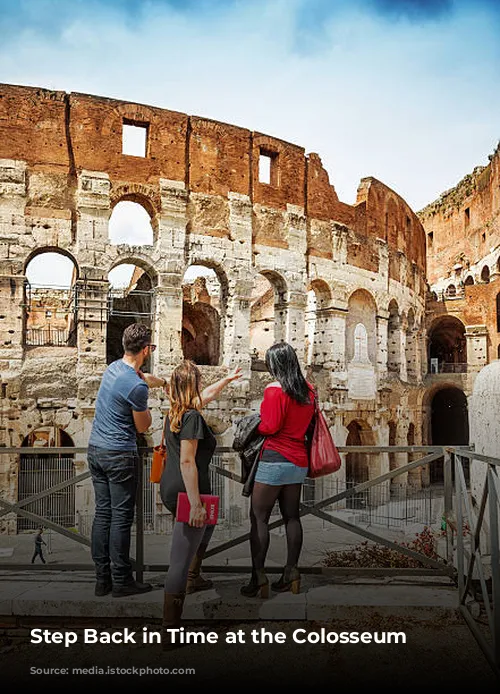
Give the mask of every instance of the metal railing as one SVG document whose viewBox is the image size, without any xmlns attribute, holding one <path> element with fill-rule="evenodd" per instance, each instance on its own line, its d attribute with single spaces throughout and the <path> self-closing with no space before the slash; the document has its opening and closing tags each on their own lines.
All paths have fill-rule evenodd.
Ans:
<svg viewBox="0 0 500 694">
<path fill-rule="evenodd" d="M 431 375 L 434 373 L 467 373 L 468 369 L 468 363 L 459 363 L 441 362 L 438 364 L 437 371 L 434 370 L 434 365 L 429 361 L 428 368 L 428 374 Z"/>
<path fill-rule="evenodd" d="M 417 453 L 424 456 L 368 480 L 343 483 L 325 477 L 321 482 L 322 494 L 318 494 L 313 480 L 307 480 L 303 487 L 300 515 L 313 517 L 408 557 L 418 568 L 374 567 L 356 568 L 319 566 L 301 567 L 302 572 L 332 576 L 346 574 L 371 575 L 438 575 L 451 577 L 458 589 L 460 611 L 495 673 L 500 678 L 500 512 L 500 459 L 481 455 L 466 447 L 440 446 L 339 446 L 339 453 L 374 456 L 378 454 L 406 453 L 413 459 Z M 438 460 L 443 463 L 443 492 L 441 513 L 444 525 L 445 547 L 442 555 L 436 558 L 392 541 L 370 529 L 367 520 L 373 525 L 373 518 L 388 519 L 394 512 L 391 484 L 398 476 L 435 464 Z M 89 529 L 65 526 L 60 517 L 53 517 L 47 499 L 60 495 L 73 485 L 77 488 L 90 477 L 90 471 L 86 470 L 67 479 L 47 481 L 48 487 L 41 489 L 35 485 L 31 494 L 12 502 L 0 497 L 0 521 L 9 514 L 45 527 L 80 544 L 90 546 Z M 145 571 L 167 571 L 168 565 L 147 563 L 144 558 L 144 542 L 146 533 L 154 529 L 154 510 L 158 502 L 157 489 L 148 482 L 151 448 L 141 448 L 142 473 L 138 479 L 135 520 L 135 556 L 132 561 L 138 580 L 142 580 Z M 214 487 L 222 497 L 220 522 L 222 526 L 238 515 L 231 508 L 229 496 L 225 496 L 224 478 L 230 484 L 241 484 L 241 477 L 224 466 L 224 454 L 231 454 L 233 461 L 239 457 L 232 449 L 218 447 L 213 467 Z M 94 564 L 57 563 L 38 566 L 1 562 L 0 570 L 63 570 L 94 571 Z M 221 555 L 249 539 L 248 531 L 236 535 L 207 550 L 206 558 Z M 81 464 L 86 448 L 51 448 L 49 457 L 72 455 Z M 206 566 L 206 570 L 224 573 L 250 572 L 250 566 L 232 565 L 227 561 L 221 565 Z M 479 473 L 475 478 L 475 496 L 470 495 L 464 470 L 466 462 L 477 464 Z M 0 455 L 19 456 L 37 456 L 33 449 L 28 452 L 26 448 L 0 448 Z M 478 604 L 486 616 L 489 637 L 485 635 L 473 613 L 472 604 L 477 608 Z M 280 517 L 269 524 L 270 530 L 284 526 L 284 521 Z M 337 503 L 347 508 L 349 517 L 332 510 Z M 240 498 L 246 509 L 239 514 L 240 526 L 248 507 L 248 499 Z M 348 504 L 349 499 L 362 499 L 364 504 Z M 479 503 L 477 479 L 483 479 Z M 419 491 L 426 505 L 425 491 Z M 398 510 L 399 517 L 409 510 Z"/>
<path fill-rule="evenodd" d="M 26 328 L 24 332 L 24 342 L 25 346 L 76 346 L 76 331 L 68 329 L 53 328 L 49 327 L 41 329 L 37 328 Z"/>
</svg>

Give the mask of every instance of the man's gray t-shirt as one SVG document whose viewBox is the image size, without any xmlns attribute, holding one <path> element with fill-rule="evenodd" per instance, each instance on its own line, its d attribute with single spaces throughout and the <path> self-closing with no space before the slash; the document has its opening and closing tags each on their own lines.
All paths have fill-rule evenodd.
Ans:
<svg viewBox="0 0 500 694">
<path fill-rule="evenodd" d="M 103 375 L 96 401 L 95 415 L 89 440 L 89 444 L 100 448 L 111 450 L 137 450 L 136 437 L 137 433 L 134 422 L 132 411 L 141 412 L 147 410 L 148 386 L 137 374 L 133 367 L 126 364 L 122 359 L 118 359 L 109 365 Z"/>
</svg>

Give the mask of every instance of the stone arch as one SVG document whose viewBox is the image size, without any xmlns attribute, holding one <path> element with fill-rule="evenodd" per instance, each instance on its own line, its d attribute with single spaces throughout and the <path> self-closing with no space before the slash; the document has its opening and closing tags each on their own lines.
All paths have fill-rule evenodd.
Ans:
<svg viewBox="0 0 500 694">
<path fill-rule="evenodd" d="M 473 276 L 469 274 L 466 278 L 464 282 L 465 287 L 466 286 L 470 286 L 474 285 L 474 280 Z"/>
<path fill-rule="evenodd" d="M 464 323 L 454 316 L 446 315 L 437 317 L 432 323 L 428 331 L 428 354 L 430 361 L 429 371 L 432 372 L 433 359 L 437 359 L 438 369 L 439 372 L 458 372 L 466 370 L 467 362 L 467 348 Z"/>
<path fill-rule="evenodd" d="M 350 296 L 348 302 L 348 311 L 346 323 L 346 358 L 348 362 L 354 358 L 355 334 L 356 326 L 361 323 L 365 327 L 368 338 L 368 358 L 372 365 L 376 363 L 376 336 L 377 332 L 376 315 L 377 308 L 375 300 L 371 294 L 366 290 L 362 289 L 356 289 Z"/>
<path fill-rule="evenodd" d="M 25 278 L 23 292 L 23 345 L 28 348 L 40 346 L 75 347 L 77 343 L 76 322 L 77 303 L 76 298 L 76 285 L 79 274 L 79 268 L 76 259 L 67 250 L 52 246 L 43 246 L 32 251 L 25 260 L 24 271 Z M 41 262 L 44 255 L 63 257 L 67 265 L 66 269 L 58 268 L 54 258 L 50 269 Z M 67 274 L 67 280 L 60 284 L 58 274 L 61 270 Z M 34 279 L 30 272 L 31 263 L 38 266 L 38 270 L 32 266 L 33 272 L 39 277 Z"/>
<path fill-rule="evenodd" d="M 35 257 L 47 253 L 54 253 L 62 255 L 68 258 L 72 262 L 75 269 L 74 280 L 75 281 L 79 278 L 80 272 L 78 263 L 75 257 L 66 249 L 55 246 L 43 246 L 35 249 L 26 257 L 24 264 L 24 274 L 26 274 L 27 267 Z"/>
<path fill-rule="evenodd" d="M 108 225 L 108 243 L 114 246 L 124 245 L 133 246 L 152 246 L 156 242 L 158 233 L 158 216 L 155 212 L 154 207 L 149 198 L 140 194 L 123 195 L 112 204 Z M 120 224 L 124 227 L 128 236 L 134 228 L 131 239 L 116 238 L 123 229 Z"/>
<path fill-rule="evenodd" d="M 159 192 L 155 187 L 141 183 L 124 183 L 116 186 L 112 186 L 110 192 L 110 206 L 112 211 L 119 202 L 126 201 L 134 202 L 143 206 L 150 216 L 152 223 L 157 224 L 161 211 L 161 197 Z"/>
<path fill-rule="evenodd" d="M 361 452 L 347 452 L 346 457 L 346 489 L 369 480 L 371 475 L 371 455 Z M 375 446 L 375 436 L 373 431 L 369 425 L 363 420 L 353 419 L 347 426 L 347 433 L 346 446 Z M 368 505 L 369 499 L 369 490 L 367 490 L 347 497 L 346 502 L 347 508 L 364 508 Z"/>
<path fill-rule="evenodd" d="M 319 279 L 315 279 L 309 284 L 307 294 L 306 321 L 306 346 L 305 351 L 307 365 L 323 366 L 328 360 L 331 350 L 331 319 L 328 310 L 331 304 L 332 296 L 331 289 L 326 281 Z"/>
<path fill-rule="evenodd" d="M 183 293 L 182 330 L 182 349 L 184 357 L 193 361 L 199 365 L 205 365 L 216 366 L 220 364 L 224 346 L 224 336 L 227 330 L 227 299 L 229 295 L 229 284 L 227 276 L 220 264 L 210 259 L 200 259 L 196 258 L 185 270 L 182 287 Z M 211 271 L 205 275 L 195 269 L 204 268 Z M 190 269 L 193 273 L 192 278 L 186 278 Z"/>
<path fill-rule="evenodd" d="M 67 453 L 61 454 L 50 454 L 49 449 L 57 447 L 74 447 L 74 443 L 71 437 L 63 430 L 54 426 L 45 426 L 31 431 L 23 440 L 21 447 L 32 449 L 19 455 L 17 487 L 17 501 L 21 501 L 74 476 L 74 454 Z M 69 485 L 60 491 L 28 504 L 24 508 L 29 511 L 66 527 L 75 527 L 75 485 Z M 39 527 L 43 523 L 18 516 L 17 522 L 17 532 L 21 532 Z"/>
<path fill-rule="evenodd" d="M 283 276 L 275 270 L 263 269 L 258 274 L 255 281 L 251 299 L 250 314 L 250 346 L 252 351 L 253 367 L 263 369 L 262 363 L 267 349 L 273 344 L 286 339 L 286 331 L 288 307 L 288 288 L 287 283 Z"/>
<path fill-rule="evenodd" d="M 150 262 L 136 255 L 130 256 L 125 255 L 112 263 L 108 276 L 120 266 L 127 266 L 127 272 L 130 272 L 130 280 L 121 286 L 109 286 L 108 303 L 109 311 L 106 335 L 106 360 L 108 364 L 123 356 L 122 335 L 125 328 L 132 323 L 139 322 L 144 324 L 152 329 L 152 341 L 155 342 L 156 325 L 155 316 L 156 311 L 155 300 L 155 290 L 158 280 L 157 275 Z M 148 360 L 144 367 L 147 371 L 152 369 L 152 360 L 159 358 L 155 352 Z"/>
<path fill-rule="evenodd" d="M 489 283 L 490 279 L 490 270 L 488 265 L 484 265 L 481 272 L 481 281 L 484 283 Z"/>
<path fill-rule="evenodd" d="M 448 285 L 445 291 L 447 298 L 452 298 L 456 297 L 457 291 L 456 286 L 453 284 L 449 284 L 451 285 Z"/>
<path fill-rule="evenodd" d="M 431 445 L 469 445 L 469 422 L 467 402 L 467 398 L 462 390 L 456 386 L 443 384 L 443 387 L 438 388 L 433 391 L 430 403 L 430 423 Z M 443 480 L 443 458 L 431 465 L 430 474 L 431 483 L 441 484 Z M 464 464 L 467 484 L 469 466 Z"/>
</svg>

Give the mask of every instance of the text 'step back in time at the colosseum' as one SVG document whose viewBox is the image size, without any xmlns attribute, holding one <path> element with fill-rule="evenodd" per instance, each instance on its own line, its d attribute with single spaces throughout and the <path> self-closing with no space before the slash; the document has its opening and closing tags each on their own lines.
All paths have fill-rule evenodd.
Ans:
<svg viewBox="0 0 500 694">
<path fill-rule="evenodd" d="M 354 206 L 340 202 L 319 155 L 270 135 L 174 111 L 83 94 L 2 84 L 0 88 L 0 302 L 3 445 L 87 445 L 97 388 L 107 363 L 121 356 L 120 334 L 129 322 L 148 322 L 158 347 L 148 369 L 164 377 L 185 356 L 200 364 L 207 385 L 238 363 L 246 376 L 206 413 L 223 446 L 231 440 L 233 418 L 258 407 L 264 385 L 271 380 L 263 361 L 266 348 L 282 339 L 294 345 L 309 379 L 316 384 L 338 445 L 407 445 L 427 443 L 423 381 L 428 370 L 425 333 L 426 241 L 422 223 L 402 198 L 376 178 L 362 178 Z M 357 456 L 353 453 L 338 475 L 355 483 L 407 462 L 407 454 Z M 160 390 L 152 392 L 153 427 L 147 442 L 156 441 L 167 402 Z M 128 236 L 114 233 L 117 214 L 125 215 L 133 202 L 145 219 L 140 229 L 128 218 Z M 17 499 L 16 461 L 3 459 L 0 482 Z M 118 268 L 130 269 L 126 283 L 119 288 L 110 280 Z M 69 280 L 62 286 L 54 258 L 70 266 Z M 419 467 L 413 478 L 397 477 L 399 484 L 425 485 Z M 37 263 L 47 280 L 34 282 L 29 271 Z M 90 489 L 83 489 L 79 505 L 90 504 Z M 85 460 L 75 456 L 73 465 L 84 470 Z"/>
</svg>

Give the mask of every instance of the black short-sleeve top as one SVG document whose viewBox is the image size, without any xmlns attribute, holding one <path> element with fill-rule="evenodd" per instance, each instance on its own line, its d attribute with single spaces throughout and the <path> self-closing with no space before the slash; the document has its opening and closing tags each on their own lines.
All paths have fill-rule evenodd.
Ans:
<svg viewBox="0 0 500 694">
<path fill-rule="evenodd" d="M 198 472 L 198 481 L 200 494 L 211 494 L 209 471 L 209 466 L 216 447 L 216 439 L 199 411 L 193 409 L 185 412 L 182 419 L 180 431 L 176 434 L 170 430 L 170 424 L 168 416 L 165 425 L 165 442 L 167 450 L 167 459 L 160 483 L 160 493 L 163 504 L 175 517 L 178 492 L 186 492 L 180 469 L 180 450 L 181 440 L 198 440 L 198 444 L 195 459 Z"/>
</svg>

